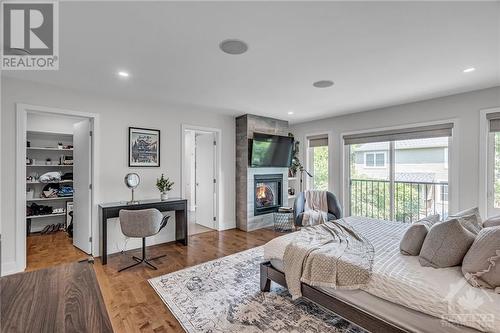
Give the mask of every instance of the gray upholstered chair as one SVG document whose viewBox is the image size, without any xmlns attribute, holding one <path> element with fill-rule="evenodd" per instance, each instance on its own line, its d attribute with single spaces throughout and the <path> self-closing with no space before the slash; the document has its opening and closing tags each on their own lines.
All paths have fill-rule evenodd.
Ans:
<svg viewBox="0 0 500 333">
<path fill-rule="evenodd" d="M 328 209 L 327 215 L 329 220 L 334 220 L 339 219 L 343 217 L 342 209 L 339 202 L 334 194 L 330 192 L 326 192 L 327 201 Z M 305 192 L 299 192 L 296 198 L 294 203 L 295 225 L 301 227 L 304 214 L 305 202 L 306 201 L 305 196 Z"/>
<path fill-rule="evenodd" d="M 146 237 L 152 236 L 156 234 L 165 227 L 170 216 L 163 216 L 159 210 L 152 208 L 154 209 L 132 210 L 121 210 L 119 213 L 120 224 L 123 234 L 128 237 L 142 238 L 142 258 L 134 256 L 132 257 L 136 262 L 133 264 L 119 270 L 119 272 L 133 267 L 143 263 L 156 270 L 157 269 L 150 261 L 164 257 L 165 255 L 158 256 L 153 258 L 146 258 Z"/>
</svg>

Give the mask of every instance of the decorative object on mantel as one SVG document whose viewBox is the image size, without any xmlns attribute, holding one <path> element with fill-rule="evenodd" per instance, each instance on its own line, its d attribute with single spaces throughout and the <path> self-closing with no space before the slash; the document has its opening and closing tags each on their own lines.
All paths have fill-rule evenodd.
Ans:
<svg viewBox="0 0 500 333">
<path fill-rule="evenodd" d="M 294 332 L 311 333 L 315 332 L 336 333 L 365 333 L 362 329 L 310 301 L 303 299 L 292 301 L 290 295 L 286 289 L 276 284 L 272 284 L 270 293 L 261 293 L 259 287 L 259 265 L 263 260 L 263 247 L 258 247 L 249 250 L 154 278 L 148 281 L 187 333 L 195 333 L 208 331 L 249 333 L 260 332 Z"/>
<path fill-rule="evenodd" d="M 129 127 L 129 145 L 128 149 L 129 153 L 129 158 L 128 167 L 160 167 L 160 130 L 149 129 L 141 128 Z"/>
<path fill-rule="evenodd" d="M 136 173 L 129 173 L 124 177 L 124 181 L 126 185 L 130 190 L 131 188 L 131 201 L 127 202 L 127 204 L 139 204 L 137 203 L 139 202 L 134 200 L 134 192 L 135 188 L 137 188 L 140 183 L 140 178 L 138 174 Z"/>
<path fill-rule="evenodd" d="M 165 178 L 163 173 L 160 179 L 157 178 L 156 186 L 161 193 L 161 200 L 167 200 L 168 198 L 168 193 L 172 188 L 174 184 L 174 182 L 170 181 L 169 178 Z"/>
</svg>

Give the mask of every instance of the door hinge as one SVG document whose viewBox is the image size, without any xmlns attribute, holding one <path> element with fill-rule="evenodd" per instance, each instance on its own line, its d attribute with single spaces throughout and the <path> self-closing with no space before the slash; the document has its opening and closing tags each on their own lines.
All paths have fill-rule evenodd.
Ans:
<svg viewBox="0 0 500 333">
<path fill-rule="evenodd" d="M 89 136 L 92 137 L 93 135 L 93 131 L 89 131 Z"/>
<path fill-rule="evenodd" d="M 217 181 L 214 177 L 213 182 L 215 185 L 217 182 Z"/>
<path fill-rule="evenodd" d="M 92 242 L 92 237 L 90 235 L 89 239 L 89 242 Z"/>
<path fill-rule="evenodd" d="M 214 221 L 216 221 L 216 217 L 214 215 L 213 220 Z"/>
<path fill-rule="evenodd" d="M 217 143 L 214 139 L 213 144 L 215 147 L 217 144 Z"/>
<path fill-rule="evenodd" d="M 92 190 L 92 184 L 89 184 L 89 189 Z"/>
</svg>

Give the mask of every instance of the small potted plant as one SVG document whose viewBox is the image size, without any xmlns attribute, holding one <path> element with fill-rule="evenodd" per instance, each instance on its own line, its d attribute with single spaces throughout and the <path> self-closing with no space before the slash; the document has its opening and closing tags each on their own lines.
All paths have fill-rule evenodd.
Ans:
<svg viewBox="0 0 500 333">
<path fill-rule="evenodd" d="M 174 182 L 170 181 L 169 178 L 165 178 L 163 173 L 160 179 L 157 178 L 156 186 L 161 193 L 161 200 L 167 200 L 168 198 L 168 193 L 172 188 L 174 184 Z"/>
</svg>

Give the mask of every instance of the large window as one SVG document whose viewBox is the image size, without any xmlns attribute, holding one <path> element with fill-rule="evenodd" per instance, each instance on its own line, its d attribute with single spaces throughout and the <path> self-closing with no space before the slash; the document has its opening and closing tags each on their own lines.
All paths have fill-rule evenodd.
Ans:
<svg viewBox="0 0 500 333">
<path fill-rule="evenodd" d="M 487 215 L 493 215 L 500 214 L 500 112 L 496 112 L 487 114 L 489 134 L 488 151 L 487 164 L 488 162 L 488 210 Z"/>
<path fill-rule="evenodd" d="M 308 177 L 308 189 L 315 190 L 328 190 L 329 176 L 329 168 L 328 136 L 326 135 L 320 135 L 316 136 L 307 137 L 308 145 L 308 170 L 313 177 Z"/>
<path fill-rule="evenodd" d="M 448 188 L 448 159 L 449 143 L 452 132 L 452 123 L 433 126 L 427 126 L 415 128 L 344 136 L 344 140 L 349 152 L 349 179 L 347 191 L 350 197 L 350 214 L 375 218 L 411 222 L 433 214 L 440 214 L 443 219 L 448 216 L 449 193 Z"/>
</svg>

